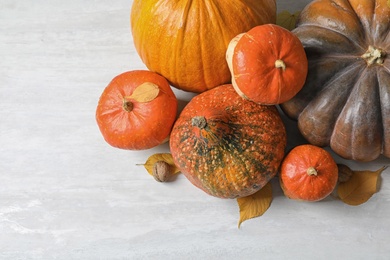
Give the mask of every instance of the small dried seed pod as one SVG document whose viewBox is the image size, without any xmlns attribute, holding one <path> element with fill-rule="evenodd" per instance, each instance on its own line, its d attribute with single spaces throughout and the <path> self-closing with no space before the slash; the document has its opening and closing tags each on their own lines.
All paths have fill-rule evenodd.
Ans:
<svg viewBox="0 0 390 260">
<path fill-rule="evenodd" d="M 153 170 L 152 174 L 156 181 L 161 182 L 165 182 L 170 178 L 171 172 L 170 166 L 167 162 L 163 161 L 156 161 L 153 166 Z"/>
<path fill-rule="evenodd" d="M 338 168 L 338 180 L 341 184 L 341 182 L 345 182 L 349 180 L 353 174 L 353 172 L 347 165 L 341 164 L 337 164 Z"/>
</svg>

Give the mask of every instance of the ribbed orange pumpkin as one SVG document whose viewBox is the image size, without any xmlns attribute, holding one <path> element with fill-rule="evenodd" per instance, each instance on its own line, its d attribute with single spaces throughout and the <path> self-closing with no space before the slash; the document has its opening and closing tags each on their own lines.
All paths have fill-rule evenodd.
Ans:
<svg viewBox="0 0 390 260">
<path fill-rule="evenodd" d="M 131 12 L 131 26 L 135 48 L 148 69 L 164 76 L 173 86 L 186 91 L 199 93 L 219 85 L 230 82 L 230 75 L 225 58 L 226 49 L 230 40 L 238 34 L 247 31 L 256 25 L 276 22 L 276 5 L 275 0 L 183 0 L 134 0 Z"/>
<path fill-rule="evenodd" d="M 260 105 L 242 98 L 237 94 L 231 84 L 226 84 L 202 93 L 194 97 L 186 106 L 175 123 L 170 136 L 170 149 L 176 165 L 187 178 L 196 186 L 211 195 L 222 198 L 235 198 L 251 195 L 263 187 L 276 173 L 283 157 L 286 144 L 286 133 L 284 125 L 275 106 Z"/>
</svg>

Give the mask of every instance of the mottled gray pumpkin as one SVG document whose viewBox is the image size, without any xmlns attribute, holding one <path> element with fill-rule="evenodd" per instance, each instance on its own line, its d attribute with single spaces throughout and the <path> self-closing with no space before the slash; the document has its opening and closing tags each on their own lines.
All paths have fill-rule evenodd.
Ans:
<svg viewBox="0 0 390 260">
<path fill-rule="evenodd" d="M 287 115 L 298 120 L 298 126 L 302 134 L 310 143 L 320 146 L 330 146 L 336 153 L 345 158 L 361 161 L 372 161 L 382 154 L 390 158 L 390 8 L 386 0 L 317 0 L 308 4 L 301 13 L 296 27 L 293 31 L 299 38 L 303 44 L 309 61 L 309 70 L 305 85 L 295 97 L 281 106 Z"/>
</svg>

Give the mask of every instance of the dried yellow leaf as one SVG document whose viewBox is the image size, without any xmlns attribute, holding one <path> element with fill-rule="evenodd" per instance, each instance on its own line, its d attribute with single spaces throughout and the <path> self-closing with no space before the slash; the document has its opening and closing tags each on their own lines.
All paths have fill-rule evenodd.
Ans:
<svg viewBox="0 0 390 260">
<path fill-rule="evenodd" d="M 180 171 L 176 166 L 174 163 L 172 155 L 169 153 L 157 153 L 150 156 L 143 165 L 150 175 L 153 175 L 153 168 L 154 164 L 158 161 L 163 161 L 169 164 L 170 166 L 171 174 L 176 174 L 180 172 Z"/>
<path fill-rule="evenodd" d="M 262 215 L 266 212 L 270 205 L 272 200 L 272 187 L 271 183 L 267 183 L 264 187 L 257 192 L 249 196 L 240 198 L 237 199 L 238 204 L 240 211 L 240 218 L 238 223 L 238 227 L 240 227 L 241 223 L 249 219 L 257 217 Z"/>
<path fill-rule="evenodd" d="M 278 14 L 276 20 L 276 24 L 286 29 L 290 30 L 290 31 L 296 27 L 296 24 L 300 11 L 298 11 L 292 14 L 288 11 L 285 10 L 279 13 Z"/>
<path fill-rule="evenodd" d="M 135 88 L 135 90 L 133 92 L 128 98 L 132 99 L 138 102 L 149 102 L 153 100 L 158 96 L 159 92 L 159 87 L 155 84 L 150 82 L 146 82 Z"/>
<path fill-rule="evenodd" d="M 338 195 L 341 200 L 346 204 L 356 206 L 364 203 L 370 199 L 377 191 L 377 187 L 378 179 L 380 175 L 387 167 L 383 167 L 375 171 L 353 171 L 353 173 L 349 180 L 345 182 L 339 183 L 337 190 Z"/>
</svg>

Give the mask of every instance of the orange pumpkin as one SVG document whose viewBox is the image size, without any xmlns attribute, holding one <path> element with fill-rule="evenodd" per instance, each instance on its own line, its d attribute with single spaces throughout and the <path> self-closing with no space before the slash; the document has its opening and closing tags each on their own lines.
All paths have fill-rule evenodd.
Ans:
<svg viewBox="0 0 390 260">
<path fill-rule="evenodd" d="M 177 115 L 177 100 L 169 84 L 165 78 L 153 72 L 141 70 L 136 70 L 123 73 L 115 77 L 104 90 L 99 100 L 96 112 L 96 119 L 100 130 L 106 142 L 114 147 L 132 150 L 142 150 L 151 148 L 160 144 L 169 137 L 170 132 Z"/>
<path fill-rule="evenodd" d="M 294 148 L 287 154 L 282 163 L 279 176 L 281 186 L 286 196 L 292 199 L 308 201 L 318 201 L 323 199 L 329 195 L 334 189 L 338 180 L 338 166 L 329 152 L 320 147 L 308 144 L 304 144 Z"/>
<path fill-rule="evenodd" d="M 225 59 L 226 50 L 229 42 L 235 35 L 246 31 L 259 24 L 272 23 L 276 22 L 276 5 L 275 0 L 223 0 L 184 0 L 180 1 L 174 0 L 134 0 L 131 12 L 131 27 L 135 47 L 141 58 L 148 68 L 166 77 L 172 85 L 182 90 L 199 93 L 230 81 L 230 74 Z"/>
<path fill-rule="evenodd" d="M 238 93 L 243 97 L 258 103 L 269 105 L 274 105 L 282 103 L 290 99 L 298 93 L 304 85 L 308 69 L 308 64 L 305 52 L 303 46 L 298 38 L 291 32 L 277 25 L 271 24 L 265 24 L 253 28 L 247 32 L 237 35 L 229 44 L 226 56 L 232 76 L 232 83 Z"/>
<path fill-rule="evenodd" d="M 286 143 L 286 133 L 284 125 L 275 106 L 264 106 L 241 98 L 235 91 L 231 84 L 220 86 L 197 95 L 186 105 L 173 127 L 170 138 L 170 149 L 176 165 L 187 178 L 196 186 L 211 195 L 222 198 L 235 198 L 251 195 L 263 187 L 271 178 L 275 176 L 282 160 Z"/>
</svg>

